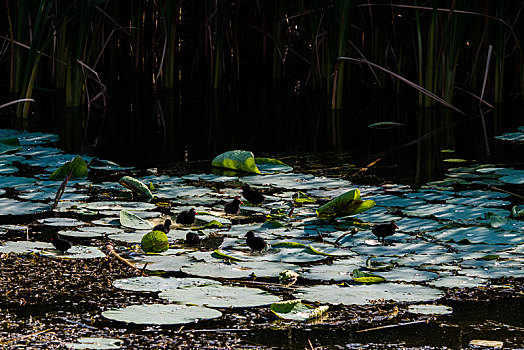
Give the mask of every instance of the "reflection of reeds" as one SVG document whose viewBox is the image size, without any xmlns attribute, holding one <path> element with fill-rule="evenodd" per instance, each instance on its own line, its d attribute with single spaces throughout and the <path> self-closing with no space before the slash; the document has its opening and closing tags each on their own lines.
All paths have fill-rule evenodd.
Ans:
<svg viewBox="0 0 524 350">
<path fill-rule="evenodd" d="M 192 2 L 179 0 L 167 1 L 125 2 L 117 0 L 104 2 L 51 0 L 23 1 L 6 0 L 7 23 L 1 36 L 9 40 L 10 69 L 2 72 L 10 83 L 10 91 L 24 98 L 31 98 L 36 86 L 62 90 L 67 106 L 88 105 L 104 94 L 105 84 L 125 77 L 155 88 L 175 88 L 181 85 L 199 88 L 227 89 L 241 81 L 249 81 L 256 86 L 262 85 L 254 77 L 281 79 L 294 91 L 308 88 L 328 97 L 333 109 L 340 109 L 352 94 L 351 88 L 374 85 L 395 94 L 411 91 L 391 78 L 393 72 L 420 87 L 418 101 L 421 106 L 433 106 L 436 99 L 422 91 L 426 91 L 452 104 L 456 94 L 465 91 L 485 101 L 501 102 L 512 94 L 524 95 L 524 69 L 522 3 L 506 1 L 489 2 L 445 0 L 411 1 L 317 0 L 294 2 L 210 0 Z M 27 116 L 29 104 L 23 104 L 20 113 Z M 371 62 L 382 69 L 371 69 L 363 61 Z M 348 57 L 362 62 L 354 63 L 339 57 Z M 485 67 L 492 46 L 491 64 Z"/>
</svg>

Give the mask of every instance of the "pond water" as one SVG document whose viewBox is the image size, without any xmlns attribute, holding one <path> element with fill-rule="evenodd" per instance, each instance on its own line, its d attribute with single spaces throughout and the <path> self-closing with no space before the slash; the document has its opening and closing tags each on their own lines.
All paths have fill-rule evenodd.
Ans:
<svg viewBox="0 0 524 350">
<path fill-rule="evenodd" d="M 81 349 L 79 336 L 113 338 L 135 348 L 150 348 L 152 338 L 165 345 L 293 348 L 465 348 L 475 339 L 500 341 L 508 348 L 520 348 L 524 341 L 522 310 L 523 247 L 522 202 L 524 177 L 522 152 L 524 143 L 495 139 L 501 134 L 518 131 L 524 120 L 519 106 L 466 117 L 439 110 L 416 110 L 396 102 L 387 106 L 380 100 L 339 112 L 328 111 L 310 96 L 259 96 L 209 96 L 204 99 L 181 98 L 141 99 L 104 112 L 50 109 L 24 123 L 2 116 L 0 128 L 21 127 L 56 134 L 26 134 L 2 129 L 0 136 L 16 136 L 22 147 L 0 156 L 0 227 L 4 323 L 0 324 L 0 344 L 25 344 L 25 335 L 41 331 L 32 347 L 64 346 Z M 256 175 L 216 173 L 209 164 L 217 154 L 234 149 L 252 150 L 256 156 L 278 158 L 295 168 L 291 173 Z M 136 168 L 99 170 L 91 162 L 89 179 L 71 180 L 55 212 L 49 209 L 60 182 L 47 180 L 50 173 L 77 153 Z M 145 255 L 138 246 L 149 227 L 192 206 L 197 208 L 199 220 L 194 226 L 175 225 L 167 236 L 172 249 L 159 255 Z M 377 206 L 356 215 L 357 221 L 343 217 L 330 221 L 317 220 L 320 203 L 359 188 L 363 200 L 373 200 Z M 313 306 L 329 305 L 329 312 L 314 322 L 279 321 L 266 306 L 274 301 L 295 298 L 306 300 Z M 267 200 L 259 207 L 243 205 L 238 216 L 224 215 L 223 203 L 240 194 L 239 183 L 246 183 L 263 190 Z M 144 281 L 126 281 L 135 271 L 106 266 L 107 242 L 139 268 L 152 274 Z M 126 173 L 152 186 L 155 197 L 150 203 L 140 202 L 117 182 Z M 246 246 L 245 232 L 253 229 L 272 246 L 262 253 L 252 253 Z M 376 240 L 371 228 L 395 220 L 400 230 L 383 245 Z M 70 252 L 62 255 L 47 242 L 54 231 L 74 242 Z M 359 284 L 355 269 L 386 277 L 386 283 Z M 451 310 L 444 315 L 410 312 L 408 305 L 424 305 Z M 299 273 L 296 285 L 285 287 L 277 280 L 283 268 Z M 184 237 L 192 229 L 207 243 L 195 249 L 184 243 Z M 318 203 L 297 203 L 298 190 Z M 155 326 L 160 311 L 172 323 Z M 193 313 L 200 323 L 179 319 Z M 400 123 L 379 125 L 383 130 L 367 126 L 380 122 Z M 205 226 L 215 219 L 226 227 Z M 195 288 L 185 294 L 176 288 Z M 154 276 L 163 270 L 160 283 Z M 16 328 L 9 321 L 18 320 Z"/>
</svg>

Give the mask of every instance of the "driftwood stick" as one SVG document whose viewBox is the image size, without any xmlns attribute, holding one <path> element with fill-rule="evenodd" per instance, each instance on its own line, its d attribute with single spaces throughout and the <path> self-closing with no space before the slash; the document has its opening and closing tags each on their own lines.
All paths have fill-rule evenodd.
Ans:
<svg viewBox="0 0 524 350">
<path fill-rule="evenodd" d="M 113 256 L 120 262 L 127 266 L 132 268 L 138 272 L 140 273 L 140 269 L 139 269 L 135 266 L 129 261 L 121 256 L 115 251 L 113 246 L 110 244 L 109 244 L 105 246 L 108 250 L 109 254 Z"/>
<path fill-rule="evenodd" d="M 508 191 L 500 188 L 499 187 L 491 186 L 490 188 L 497 191 L 506 193 L 515 197 L 522 199 L 524 199 L 524 196 Z"/>
<path fill-rule="evenodd" d="M 63 181 L 57 191 L 52 208 L 52 209 L 56 209 L 57 206 L 60 200 L 60 199 L 64 192 L 66 187 L 69 180 L 72 175 L 73 170 L 72 168 L 68 175 Z"/>
<path fill-rule="evenodd" d="M 417 321 L 402 323 L 377 327 L 360 330 L 355 331 L 358 332 L 364 332 L 378 330 L 403 326 L 416 324 L 427 323 L 429 322 L 426 320 L 420 320 L 422 321 Z"/>
<path fill-rule="evenodd" d="M 1 342 L 0 343 L 1 344 L 7 344 L 14 343 L 27 338 L 34 336 L 39 334 L 48 332 L 52 330 L 52 328 L 48 328 L 50 329 L 47 329 L 39 331 L 29 334 L 22 336 L 9 340 Z"/>
<path fill-rule="evenodd" d="M 351 175 L 351 176 L 355 176 L 362 172 L 364 172 L 368 170 L 369 168 L 373 166 L 381 160 L 382 160 L 382 157 L 380 157 L 378 158 L 364 167 L 359 169 L 358 171 Z"/>
</svg>

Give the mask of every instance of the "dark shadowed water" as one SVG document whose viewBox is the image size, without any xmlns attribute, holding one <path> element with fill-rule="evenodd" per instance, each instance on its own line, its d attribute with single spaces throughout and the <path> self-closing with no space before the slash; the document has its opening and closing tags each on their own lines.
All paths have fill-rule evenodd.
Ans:
<svg viewBox="0 0 524 350">
<path fill-rule="evenodd" d="M 376 91 L 351 98 L 344 110 L 331 111 L 325 102 L 328 98 L 316 95 L 267 92 L 277 89 L 240 89 L 236 91 L 203 93 L 169 91 L 156 95 L 149 91 L 144 92 L 138 87 L 123 87 L 108 98 L 110 107 L 104 110 L 67 109 L 49 93 L 38 96 L 34 118 L 22 122 L 4 115 L 0 116 L 0 128 L 20 128 L 57 133 L 61 136 L 60 147 L 71 153 L 87 153 L 125 165 L 143 168 L 155 167 L 170 168 L 176 163 L 205 161 L 202 166 L 208 166 L 211 159 L 218 154 L 231 149 L 252 150 L 256 156 L 268 156 L 283 159 L 306 170 L 309 165 L 329 169 L 341 166 L 351 170 L 335 171 L 333 175 L 347 176 L 373 162 L 377 161 L 366 174 L 378 175 L 378 180 L 409 184 L 417 187 L 431 180 L 440 179 L 448 168 L 457 164 L 442 161 L 447 158 L 466 159 L 470 163 L 491 163 L 520 168 L 524 167 L 523 146 L 493 138 L 503 133 L 516 131 L 519 125 L 524 125 L 524 107 L 514 103 L 500 105 L 494 110 L 481 110 L 478 106 L 460 107 L 468 113 L 468 117 L 444 108 L 424 109 L 416 108 L 416 96 L 397 98 L 377 95 Z M 387 129 L 368 128 L 368 125 L 378 122 L 394 122 L 403 124 Z M 454 153 L 442 153 L 451 149 Z"/>
</svg>

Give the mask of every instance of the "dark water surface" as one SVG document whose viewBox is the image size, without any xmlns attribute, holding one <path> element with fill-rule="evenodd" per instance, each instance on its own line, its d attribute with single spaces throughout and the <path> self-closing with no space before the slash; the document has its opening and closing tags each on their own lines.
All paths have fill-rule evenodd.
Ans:
<svg viewBox="0 0 524 350">
<path fill-rule="evenodd" d="M 519 168 L 524 167 L 523 146 L 495 139 L 494 136 L 515 131 L 519 125 L 524 125 L 524 107 L 520 104 L 510 103 L 497 106 L 495 110 L 480 110 L 479 106 L 461 107 L 470 115 L 464 116 L 445 108 L 419 109 L 416 105 L 416 97 L 394 98 L 372 94 L 353 97 L 345 110 L 331 111 L 327 105 L 325 96 L 284 93 L 269 93 L 262 90 L 240 89 L 236 91 L 201 93 L 170 91 L 156 95 L 151 91 L 144 92 L 140 88 L 124 87 L 108 97 L 109 109 L 67 109 L 49 93 L 38 95 L 36 112 L 33 118 L 23 122 L 0 114 L 0 128 L 18 128 L 57 133 L 62 137 L 58 146 L 68 152 L 93 155 L 114 161 L 125 166 L 169 168 L 178 163 L 203 161 L 203 170 L 209 172 L 209 161 L 218 154 L 231 149 L 243 149 L 253 151 L 256 156 L 278 157 L 307 171 L 308 167 L 319 167 L 329 172 L 330 168 L 345 167 L 332 175 L 344 177 L 373 162 L 378 160 L 367 174 L 377 175 L 382 180 L 408 184 L 417 187 L 429 181 L 442 178 L 447 169 L 458 164 L 443 162 L 447 158 L 460 158 L 472 163 L 490 163 Z M 403 124 L 387 129 L 368 128 L 370 124 L 386 121 Z M 444 154 L 442 150 L 455 150 Z"/>
</svg>

